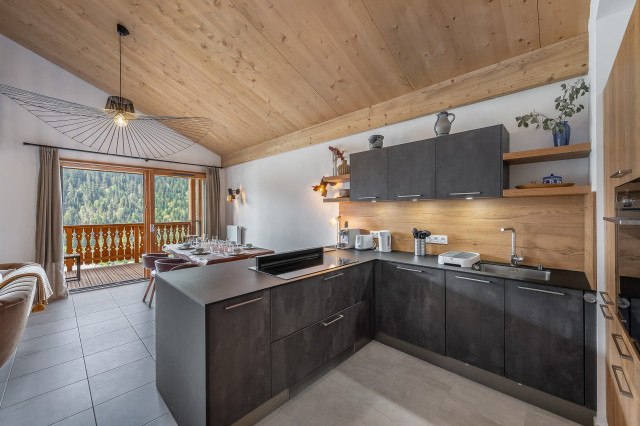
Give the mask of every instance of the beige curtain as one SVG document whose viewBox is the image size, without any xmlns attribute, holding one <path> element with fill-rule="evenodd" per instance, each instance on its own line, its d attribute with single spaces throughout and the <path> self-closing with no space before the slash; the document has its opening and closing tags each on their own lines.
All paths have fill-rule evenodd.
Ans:
<svg viewBox="0 0 640 426">
<path fill-rule="evenodd" d="M 40 147 L 40 168 L 38 182 L 38 190 L 36 228 L 36 260 L 44 269 L 48 277 L 53 293 L 52 299 L 66 298 L 68 294 L 64 273 L 63 234 L 63 222 L 60 165 L 57 149 Z"/>
<path fill-rule="evenodd" d="M 219 168 L 208 167 L 206 171 L 205 186 L 205 233 L 211 236 L 216 236 L 221 237 L 220 210 L 220 185 Z"/>
</svg>

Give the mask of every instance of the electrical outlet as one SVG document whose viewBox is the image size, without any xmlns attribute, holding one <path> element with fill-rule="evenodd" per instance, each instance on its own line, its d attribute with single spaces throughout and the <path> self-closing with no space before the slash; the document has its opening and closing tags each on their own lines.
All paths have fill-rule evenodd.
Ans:
<svg viewBox="0 0 640 426">
<path fill-rule="evenodd" d="M 431 236 L 426 238 L 425 242 L 427 243 L 434 244 L 441 244 L 445 245 L 448 244 L 448 236 L 446 235 L 434 235 L 432 234 Z"/>
</svg>

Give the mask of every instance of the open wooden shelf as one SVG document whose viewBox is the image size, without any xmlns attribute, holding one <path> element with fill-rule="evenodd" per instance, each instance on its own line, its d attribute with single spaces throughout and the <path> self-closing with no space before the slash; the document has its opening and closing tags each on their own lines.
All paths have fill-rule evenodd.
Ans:
<svg viewBox="0 0 640 426">
<path fill-rule="evenodd" d="M 345 175 L 328 176 L 324 176 L 323 179 L 325 182 L 334 183 L 340 183 L 349 182 L 350 180 L 350 174 L 343 174 Z"/>
<path fill-rule="evenodd" d="M 591 186 L 585 186 L 559 187 L 545 188 L 521 189 L 508 189 L 503 191 L 503 197 L 507 198 L 516 197 L 532 197 L 555 196 L 584 195 L 591 192 Z"/>
<path fill-rule="evenodd" d="M 571 145 L 516 152 L 503 154 L 503 161 L 511 165 L 543 162 L 582 158 L 586 158 L 590 155 L 591 149 L 591 143 L 582 143 L 584 144 Z"/>
<path fill-rule="evenodd" d="M 346 202 L 350 201 L 350 197 L 336 197 L 332 198 L 324 198 L 323 201 L 324 203 L 337 202 Z"/>
</svg>

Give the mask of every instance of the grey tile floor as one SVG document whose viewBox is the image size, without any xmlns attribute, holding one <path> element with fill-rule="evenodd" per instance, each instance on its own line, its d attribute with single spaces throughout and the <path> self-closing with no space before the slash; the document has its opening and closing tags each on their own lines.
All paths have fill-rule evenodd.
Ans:
<svg viewBox="0 0 640 426">
<path fill-rule="evenodd" d="M 51 303 L 45 311 L 32 315 L 13 359 L 0 368 L 0 425 L 110 425 L 155 426 L 176 424 L 155 387 L 155 310 L 140 302 L 147 283 L 141 283 L 72 295 L 67 300 Z M 348 360 L 263 420 L 261 425 L 519 425 L 566 425 L 572 423 L 540 409 L 492 390 L 376 342 L 372 342 Z"/>
<path fill-rule="evenodd" d="M 536 426 L 575 425 L 575 423 L 454 374 L 377 342 L 373 341 L 335 369 L 260 422 L 261 426 L 318 425 L 365 425 L 369 426 L 396 425 L 472 426 L 493 425 Z"/>
<path fill-rule="evenodd" d="M 75 294 L 64 300 L 51 303 L 45 311 L 31 315 L 21 341 L 12 360 L 0 368 L 0 425 L 119 425 L 172 425 L 176 424 L 155 387 L 155 307 L 150 308 L 140 300 L 146 288 L 146 282 L 119 287 Z"/>
</svg>

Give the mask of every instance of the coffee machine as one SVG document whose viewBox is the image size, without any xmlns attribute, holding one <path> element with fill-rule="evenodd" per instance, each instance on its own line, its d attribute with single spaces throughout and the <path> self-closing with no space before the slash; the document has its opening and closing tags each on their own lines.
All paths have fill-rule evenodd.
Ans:
<svg viewBox="0 0 640 426">
<path fill-rule="evenodd" d="M 338 248 L 347 249 L 353 249 L 355 246 L 356 236 L 361 234 L 361 229 L 355 228 L 344 228 L 339 230 L 339 244 Z"/>
<path fill-rule="evenodd" d="M 382 252 L 391 252 L 391 235 L 390 231 L 386 230 L 381 230 L 379 231 L 371 231 L 370 233 L 374 238 L 378 240 L 376 250 Z"/>
</svg>

